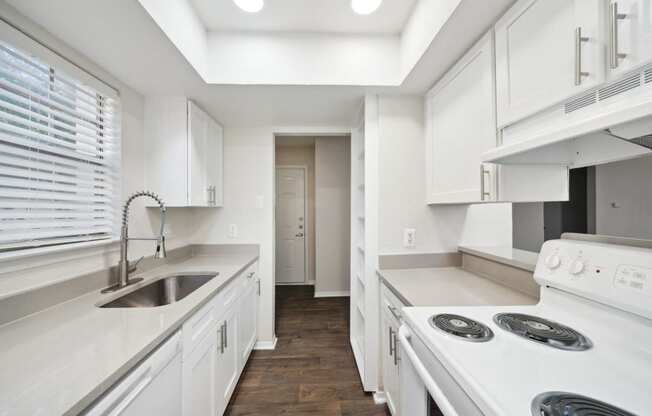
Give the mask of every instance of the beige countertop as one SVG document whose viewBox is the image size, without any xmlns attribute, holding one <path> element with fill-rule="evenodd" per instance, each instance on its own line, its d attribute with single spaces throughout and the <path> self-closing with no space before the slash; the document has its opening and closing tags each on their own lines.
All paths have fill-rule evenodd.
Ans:
<svg viewBox="0 0 652 416">
<path fill-rule="evenodd" d="M 182 323 L 231 280 L 259 258 L 256 254 L 230 254 L 198 256 L 174 262 L 140 274 L 147 281 L 162 275 L 181 272 L 219 272 L 219 275 L 177 303 L 154 308 L 130 308 L 102 309 L 95 306 L 115 297 L 116 293 L 103 295 L 96 291 L 0 327 L 0 416 L 77 414 L 105 391 L 165 339 L 179 329 Z"/>
<path fill-rule="evenodd" d="M 488 247 L 476 246 L 459 246 L 458 248 L 460 252 L 469 254 L 484 258 L 501 263 L 533 272 L 535 270 L 538 257 L 538 253 L 514 248 L 506 246 L 492 246 Z"/>
<path fill-rule="evenodd" d="M 537 299 L 456 267 L 447 267 L 445 268 L 432 268 L 389 270 L 379 270 L 378 273 L 387 287 L 407 306 L 463 306 L 486 305 L 528 305 L 537 303 Z"/>
</svg>

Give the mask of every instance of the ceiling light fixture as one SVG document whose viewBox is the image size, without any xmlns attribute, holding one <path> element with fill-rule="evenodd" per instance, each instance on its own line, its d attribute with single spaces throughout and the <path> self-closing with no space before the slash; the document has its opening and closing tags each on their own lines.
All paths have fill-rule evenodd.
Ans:
<svg viewBox="0 0 652 416">
<path fill-rule="evenodd" d="M 367 15 L 372 13 L 378 9 L 382 2 L 382 0 L 352 0 L 351 5 L 352 9 L 358 14 L 363 15 Z"/>
<path fill-rule="evenodd" d="M 264 0 L 234 0 L 234 2 L 238 7 L 244 11 L 251 13 L 255 13 L 261 11 L 264 6 Z"/>
</svg>

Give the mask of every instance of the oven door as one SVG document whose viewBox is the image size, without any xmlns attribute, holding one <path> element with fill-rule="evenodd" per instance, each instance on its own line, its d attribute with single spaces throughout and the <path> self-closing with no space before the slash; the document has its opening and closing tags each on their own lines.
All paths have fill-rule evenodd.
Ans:
<svg viewBox="0 0 652 416">
<path fill-rule="evenodd" d="M 483 414 L 450 375 L 432 353 L 427 348 L 419 338 L 414 336 L 406 325 L 402 325 L 398 332 L 398 338 L 400 342 L 401 369 L 400 374 L 400 416 L 483 416 Z"/>
</svg>

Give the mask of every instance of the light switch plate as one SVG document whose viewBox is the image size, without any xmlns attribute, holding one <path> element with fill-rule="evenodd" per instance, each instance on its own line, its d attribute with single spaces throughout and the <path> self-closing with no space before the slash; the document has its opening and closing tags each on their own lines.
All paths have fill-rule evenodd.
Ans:
<svg viewBox="0 0 652 416">
<path fill-rule="evenodd" d="M 404 229 L 403 238 L 403 243 L 404 247 L 410 248 L 411 247 L 415 247 L 415 236 L 416 230 L 412 228 L 406 228 Z"/>
</svg>

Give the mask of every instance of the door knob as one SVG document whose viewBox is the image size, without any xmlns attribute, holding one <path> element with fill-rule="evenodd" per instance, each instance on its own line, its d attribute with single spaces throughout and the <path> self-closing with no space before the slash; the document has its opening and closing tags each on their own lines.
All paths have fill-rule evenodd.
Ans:
<svg viewBox="0 0 652 416">
<path fill-rule="evenodd" d="M 305 235 L 303 233 L 300 233 L 296 234 L 296 237 L 302 237 Z"/>
</svg>

